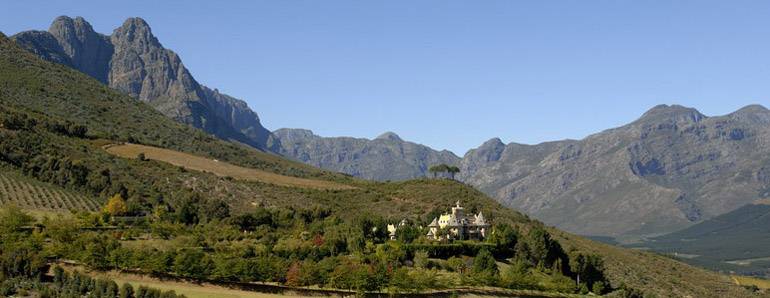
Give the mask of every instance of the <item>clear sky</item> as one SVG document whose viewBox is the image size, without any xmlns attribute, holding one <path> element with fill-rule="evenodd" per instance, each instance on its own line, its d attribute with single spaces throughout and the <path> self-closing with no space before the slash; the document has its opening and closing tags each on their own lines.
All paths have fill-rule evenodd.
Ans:
<svg viewBox="0 0 770 298">
<path fill-rule="evenodd" d="M 697 108 L 706 115 L 723 115 L 751 103 L 767 105 L 770 98 L 770 1 L 412 1 L 318 1 L 164 1 L 46 1 L 4 1 L 0 17 L 0 31 L 11 34 L 30 29 L 46 29 L 57 15 L 84 16 L 99 32 L 109 34 L 128 17 L 137 16 L 146 19 L 163 45 L 177 52 L 199 82 L 247 101 L 270 130 L 285 127 L 308 128 L 323 136 L 375 137 L 385 131 L 394 131 L 403 138 L 440 149 L 448 149 L 460 155 L 494 136 L 506 142 L 534 143 L 565 138 L 577 138 L 632 121 L 654 105 L 676 103 Z"/>
</svg>

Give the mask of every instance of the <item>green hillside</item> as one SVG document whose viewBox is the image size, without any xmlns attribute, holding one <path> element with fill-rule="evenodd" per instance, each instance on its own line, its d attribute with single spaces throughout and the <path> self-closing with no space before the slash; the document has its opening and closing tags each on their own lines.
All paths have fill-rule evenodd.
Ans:
<svg viewBox="0 0 770 298">
<path fill-rule="evenodd" d="M 743 274 L 768 276 L 769 272 L 767 268 L 770 264 L 770 251 L 766 248 L 770 247 L 770 205 L 764 204 L 750 204 L 677 232 L 654 238 L 633 246 L 649 248 L 664 253 L 678 256 L 685 262 L 727 272 L 735 272 Z"/>
<path fill-rule="evenodd" d="M 92 197 L 76 192 L 67 190 L 57 186 L 35 180 L 24 176 L 16 171 L 5 165 L 0 164 L 0 205 L 15 205 L 27 209 L 64 212 L 69 211 L 96 211 L 100 209 L 102 204 Z"/>
<path fill-rule="evenodd" d="M 83 74 L 36 58 L 0 35 L 0 160 L 8 165 L 2 173 L 13 173 L 75 193 L 113 202 L 111 214 L 94 214 L 71 221 L 64 219 L 41 223 L 50 242 L 43 244 L 37 236 L 24 240 L 45 249 L 28 251 L 31 257 L 74 259 L 96 269 L 121 269 L 191 278 L 236 281 L 268 281 L 294 285 L 329 285 L 360 290 L 379 290 L 392 287 L 413 290 L 462 286 L 489 286 L 574 293 L 577 275 L 583 272 L 583 293 L 591 290 L 655 295 L 704 297 L 717 296 L 742 297 L 751 294 L 732 284 L 729 278 L 656 255 L 604 245 L 552 229 L 504 207 L 477 190 L 455 181 L 427 179 L 390 183 L 362 181 L 295 163 L 240 145 L 224 142 L 168 119 L 146 105 L 107 88 Z M 159 160 L 119 157 L 104 150 L 106 144 L 129 142 L 169 149 L 282 175 L 347 184 L 351 189 L 315 189 L 244 180 L 183 168 Z M 436 245 L 425 240 L 423 227 L 434 217 L 447 209 L 457 200 L 470 212 L 482 212 L 493 224 L 491 241 Z M 384 224 L 397 222 L 406 217 L 414 228 L 404 239 L 388 242 Z M 138 218 L 138 222 L 128 225 L 115 219 L 122 216 Z M 5 246 L 15 247 L 19 238 L 3 237 Z M 119 232 L 99 233 L 102 226 L 119 227 Z M 429 262 L 419 257 L 423 249 L 433 261 Z M 25 218 L 12 212 L 11 217 Z M 362 277 L 366 283 L 356 283 Z"/>
</svg>

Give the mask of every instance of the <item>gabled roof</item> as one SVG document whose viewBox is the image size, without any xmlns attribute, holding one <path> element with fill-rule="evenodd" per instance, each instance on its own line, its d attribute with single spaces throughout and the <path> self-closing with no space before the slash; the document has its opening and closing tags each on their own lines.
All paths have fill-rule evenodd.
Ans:
<svg viewBox="0 0 770 298">
<path fill-rule="evenodd" d="M 439 226 L 438 221 L 437 217 L 436 219 L 435 217 L 432 222 L 427 226 L 432 227 L 437 227 Z"/>
<path fill-rule="evenodd" d="M 475 217 L 475 219 L 474 224 L 479 225 L 485 225 L 487 224 L 485 219 L 482 213 L 480 211 Z"/>
</svg>

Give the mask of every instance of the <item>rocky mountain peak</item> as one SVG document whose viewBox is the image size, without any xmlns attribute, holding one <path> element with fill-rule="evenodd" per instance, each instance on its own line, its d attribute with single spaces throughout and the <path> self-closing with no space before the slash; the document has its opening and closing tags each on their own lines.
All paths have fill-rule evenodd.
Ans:
<svg viewBox="0 0 770 298">
<path fill-rule="evenodd" d="M 88 23 L 83 17 L 77 17 L 73 19 L 67 16 L 60 16 L 55 19 L 50 26 L 48 31 L 61 41 L 67 42 L 71 43 L 76 40 L 81 42 L 86 39 L 97 35 L 90 23 Z"/>
<path fill-rule="evenodd" d="M 770 113 L 770 110 L 763 106 L 758 104 L 752 104 L 754 105 L 749 105 L 742 108 L 736 111 L 735 113 L 752 114 L 763 114 Z"/>
<path fill-rule="evenodd" d="M 120 28 L 118 28 L 113 31 L 112 40 L 114 44 L 133 44 L 134 46 L 149 47 L 162 47 L 158 40 L 153 34 L 149 25 L 143 18 L 136 17 L 126 19 Z"/>
<path fill-rule="evenodd" d="M 479 148 L 479 149 L 486 148 L 495 148 L 504 147 L 505 145 L 500 138 L 494 137 L 496 138 L 492 138 L 484 142 Z"/>
<path fill-rule="evenodd" d="M 392 132 L 385 132 L 376 138 L 376 140 L 389 140 L 394 141 L 403 142 L 403 141 L 396 133 Z"/>
<path fill-rule="evenodd" d="M 86 20 L 81 17 L 71 18 L 67 16 L 60 16 L 53 21 L 48 32 L 57 40 L 63 55 L 68 57 L 69 63 L 75 68 L 99 80 L 105 84 L 107 80 L 107 71 L 109 60 L 112 56 L 113 48 L 106 36 L 96 33 L 93 28 Z M 51 43 L 39 40 L 47 45 Z M 49 59 L 58 62 L 62 62 L 55 59 Z M 49 45 L 48 48 L 53 48 Z"/>
<path fill-rule="evenodd" d="M 749 105 L 738 110 L 728 115 L 730 118 L 751 123 L 761 124 L 764 123 L 770 123 L 770 110 L 759 104 L 755 104 L 753 105 Z"/>
<path fill-rule="evenodd" d="M 643 114 L 636 122 L 661 122 L 665 121 L 684 122 L 698 122 L 707 117 L 697 110 L 693 108 L 686 107 L 679 105 L 668 105 L 662 104 L 654 107 Z"/>
</svg>

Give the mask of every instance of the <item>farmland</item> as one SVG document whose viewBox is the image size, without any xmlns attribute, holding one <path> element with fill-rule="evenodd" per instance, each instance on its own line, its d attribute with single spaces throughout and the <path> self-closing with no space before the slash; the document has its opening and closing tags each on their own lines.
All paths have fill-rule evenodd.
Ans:
<svg viewBox="0 0 770 298">
<path fill-rule="evenodd" d="M 140 154 L 144 154 L 145 158 L 164 162 L 191 170 L 205 172 L 209 172 L 222 177 L 230 177 L 240 180 L 253 181 L 278 185 L 283 186 L 318 189 L 333 189 L 337 190 L 352 189 L 353 187 L 335 182 L 309 179 L 287 176 L 260 170 L 238 166 L 222 161 L 202 157 L 177 151 L 155 147 L 135 144 L 123 144 L 119 145 L 109 145 L 104 147 L 107 152 L 125 158 L 136 158 Z"/>
<path fill-rule="evenodd" d="M 0 205 L 13 204 L 24 209 L 47 210 L 55 211 L 78 210 L 96 211 L 100 205 L 92 198 L 79 194 L 51 185 L 33 180 L 22 176 L 11 171 L 0 171 Z"/>
</svg>

